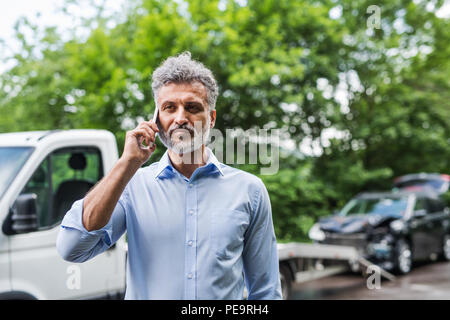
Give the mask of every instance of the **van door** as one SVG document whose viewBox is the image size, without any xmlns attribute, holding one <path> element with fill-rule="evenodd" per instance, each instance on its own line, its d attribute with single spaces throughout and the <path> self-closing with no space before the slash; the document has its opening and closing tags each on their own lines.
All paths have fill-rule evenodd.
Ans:
<svg viewBox="0 0 450 320">
<path fill-rule="evenodd" d="M 9 259 L 8 240 L 6 236 L 0 230 L 0 300 L 1 298 L 1 294 L 5 292 L 9 292 L 11 291 L 10 282 L 10 266 Z"/>
<path fill-rule="evenodd" d="M 64 261 L 58 254 L 56 250 L 56 240 L 62 219 L 75 200 L 83 198 L 86 194 L 104 174 L 100 150 L 93 147 L 72 147 L 57 150 L 48 155 L 38 167 L 23 189 L 21 194 L 32 193 L 37 194 L 37 205 L 39 225 L 38 230 L 22 234 L 10 235 L 11 265 L 11 281 L 13 290 L 24 291 L 43 299 L 69 299 L 105 295 L 121 267 L 114 253 L 115 247 L 83 264 L 77 264 Z"/>
</svg>

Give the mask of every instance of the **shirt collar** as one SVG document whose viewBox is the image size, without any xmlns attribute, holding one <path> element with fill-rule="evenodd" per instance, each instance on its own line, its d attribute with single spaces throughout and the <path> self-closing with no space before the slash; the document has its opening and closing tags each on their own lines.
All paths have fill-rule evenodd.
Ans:
<svg viewBox="0 0 450 320">
<path fill-rule="evenodd" d="M 172 175 L 176 169 L 172 166 L 168 152 L 168 149 L 161 158 L 158 164 L 155 178 L 157 178 L 164 174 Z M 221 168 L 221 164 L 215 156 L 210 148 L 205 147 L 208 155 L 207 161 L 205 165 L 200 168 L 211 173 L 218 171 L 223 177 L 224 174 Z"/>
<path fill-rule="evenodd" d="M 161 158 L 158 164 L 156 174 L 156 178 L 157 178 L 164 172 L 169 171 L 173 173 L 174 169 L 175 170 L 172 165 L 168 154 L 168 153 L 167 149 L 166 151 Z"/>
</svg>

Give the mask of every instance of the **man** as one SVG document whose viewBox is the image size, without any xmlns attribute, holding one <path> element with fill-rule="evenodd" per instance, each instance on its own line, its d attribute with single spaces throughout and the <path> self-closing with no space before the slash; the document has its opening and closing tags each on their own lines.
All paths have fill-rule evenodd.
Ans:
<svg viewBox="0 0 450 320">
<path fill-rule="evenodd" d="M 83 262 L 106 250 L 127 231 L 128 250 L 127 283 L 126 299 L 243 299 L 244 281 L 248 289 L 248 299 L 281 299 L 276 240 L 272 222 L 270 202 L 266 188 L 260 179 L 250 174 L 218 162 L 211 150 L 204 145 L 209 131 L 214 125 L 216 117 L 215 105 L 218 93 L 217 85 L 212 73 L 202 64 L 191 59 L 190 53 L 185 53 L 167 59 L 152 75 L 152 89 L 159 114 L 157 124 L 152 121 L 142 123 L 134 130 L 127 132 L 123 154 L 110 172 L 81 200 L 75 202 L 63 220 L 57 243 L 57 250 L 66 261 Z M 168 149 L 159 162 L 140 169 L 155 150 L 155 133 Z"/>
</svg>

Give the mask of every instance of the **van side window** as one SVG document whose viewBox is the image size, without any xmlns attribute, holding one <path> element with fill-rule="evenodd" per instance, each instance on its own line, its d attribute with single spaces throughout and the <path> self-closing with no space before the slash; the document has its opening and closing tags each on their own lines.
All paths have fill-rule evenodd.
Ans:
<svg viewBox="0 0 450 320">
<path fill-rule="evenodd" d="M 67 148 L 56 151 L 51 156 L 52 170 L 53 208 L 50 221 L 53 224 L 59 223 L 75 201 L 84 198 L 88 192 L 103 175 L 102 171 L 100 151 L 94 148 Z"/>
<path fill-rule="evenodd" d="M 91 147 L 78 147 L 76 148 L 65 148 L 57 150 L 51 154 L 42 162 L 26 185 L 21 193 L 33 193 L 37 195 L 37 207 L 39 219 L 39 228 L 43 229 L 57 225 L 63 218 L 74 202 L 85 197 L 87 193 L 103 176 L 103 168 L 100 152 L 97 148 Z"/>
<path fill-rule="evenodd" d="M 47 225 L 48 214 L 47 213 L 49 210 L 49 205 L 51 201 L 51 188 L 49 171 L 50 171 L 49 161 L 47 157 L 40 165 L 36 170 L 30 179 L 21 193 L 23 194 L 28 193 L 32 193 L 36 194 L 37 198 L 36 200 L 38 217 L 39 217 L 39 226 L 43 226 Z"/>
</svg>

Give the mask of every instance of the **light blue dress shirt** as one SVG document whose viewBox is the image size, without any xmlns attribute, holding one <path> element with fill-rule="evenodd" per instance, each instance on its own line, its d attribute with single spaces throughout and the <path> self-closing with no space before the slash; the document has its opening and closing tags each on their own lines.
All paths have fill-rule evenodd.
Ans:
<svg viewBox="0 0 450 320">
<path fill-rule="evenodd" d="M 75 202 L 64 218 L 57 242 L 57 250 L 64 259 L 73 262 L 83 262 L 103 252 L 116 242 L 126 230 L 128 245 L 127 282 L 126 299 L 243 299 L 244 281 L 248 291 L 248 299 L 281 299 L 278 256 L 268 193 L 262 181 L 258 177 L 219 162 L 208 147 L 208 160 L 206 165 L 196 169 L 189 180 L 172 166 L 167 151 L 159 161 L 137 171 L 124 190 L 108 224 L 101 229 L 89 232 L 82 225 L 83 199 Z"/>
</svg>

